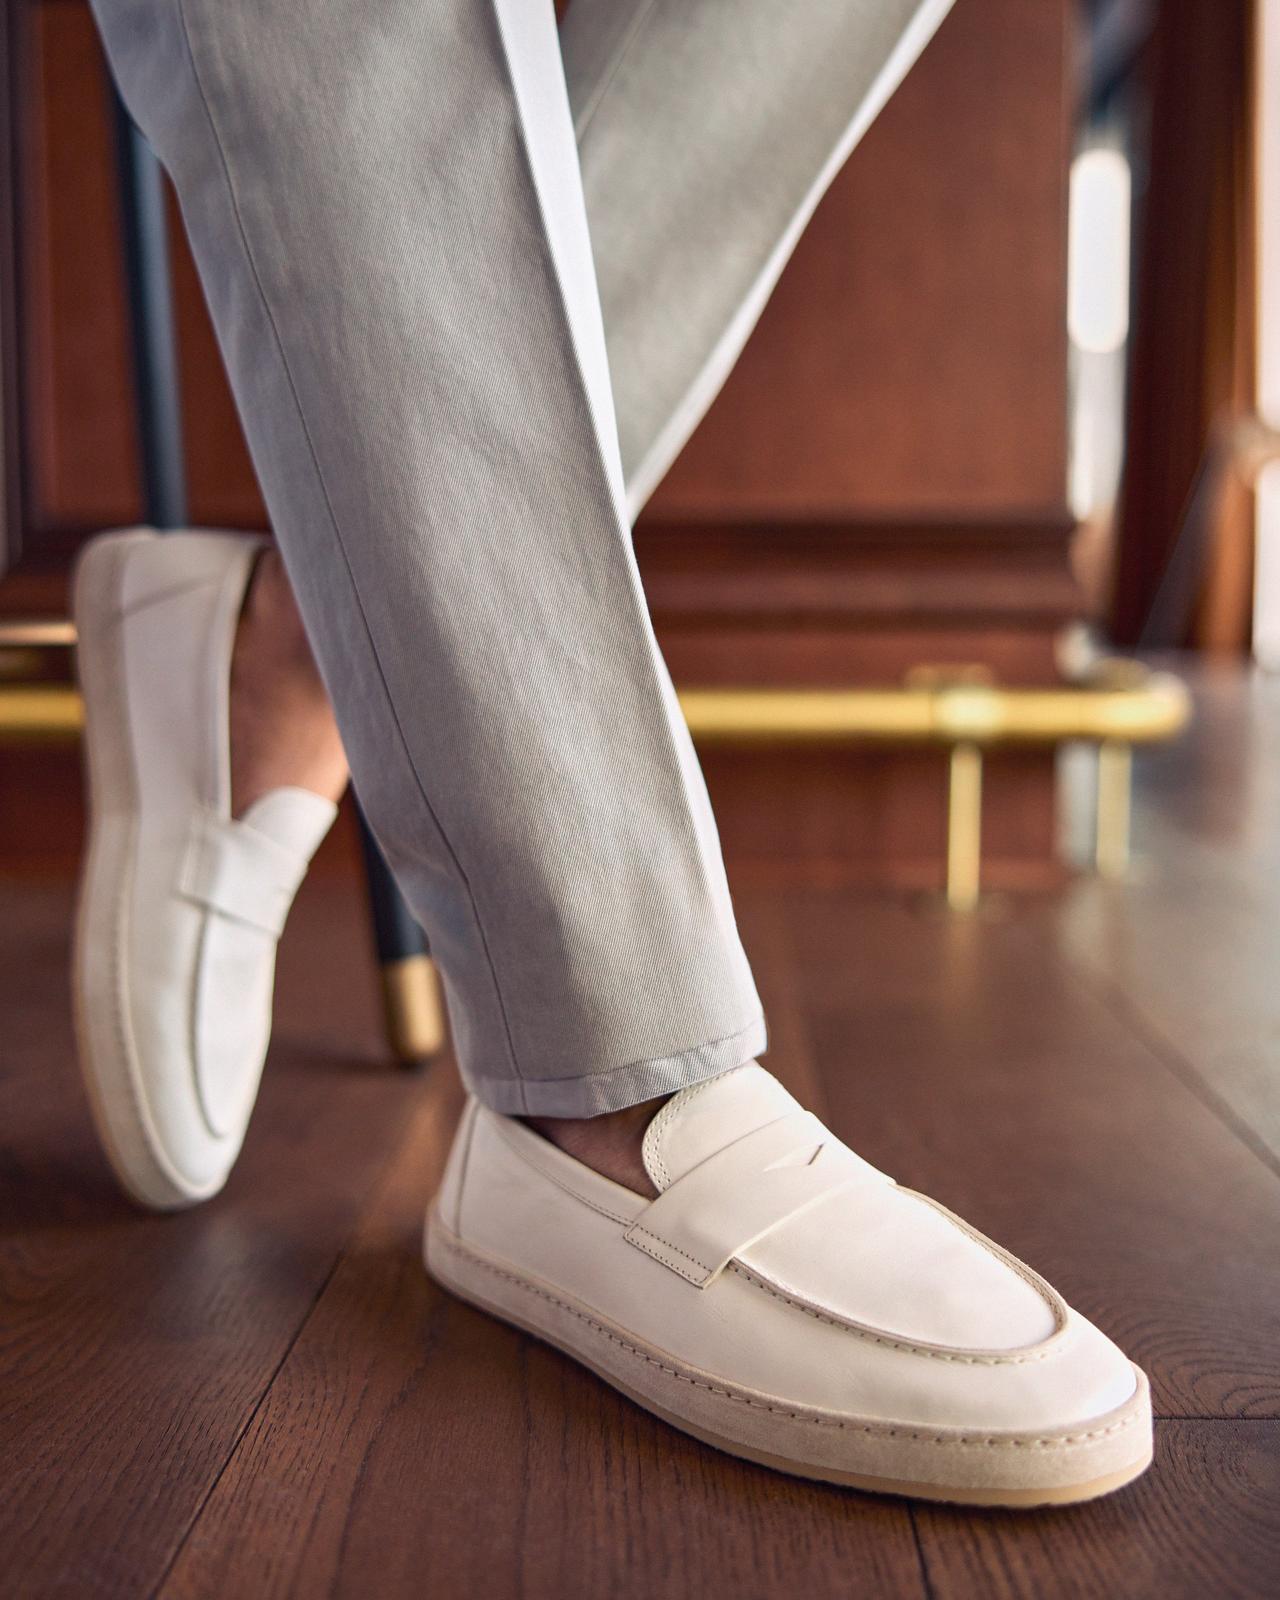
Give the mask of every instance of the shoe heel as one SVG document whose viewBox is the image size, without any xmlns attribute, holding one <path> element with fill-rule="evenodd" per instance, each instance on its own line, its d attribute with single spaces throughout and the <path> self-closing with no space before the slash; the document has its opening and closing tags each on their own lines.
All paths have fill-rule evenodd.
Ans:
<svg viewBox="0 0 1280 1600">
<path fill-rule="evenodd" d="M 158 536 L 147 530 L 133 530 L 97 537 L 85 550 L 76 564 L 73 581 L 72 606 L 76 632 L 76 672 L 85 709 L 85 767 L 90 817 L 132 806 L 134 797 L 132 762 L 128 747 L 121 631 L 121 600 L 124 570 L 131 553 Z"/>
<path fill-rule="evenodd" d="M 89 544 L 75 566 L 71 604 L 77 633 L 76 668 L 85 709 L 84 768 L 89 825 L 78 893 L 72 960 L 73 1013 L 79 1065 L 95 1127 L 106 1156 L 122 1187 L 140 1204 L 166 1210 L 184 1202 L 186 1198 L 151 1155 L 138 1093 L 132 1081 L 130 1027 L 122 989 L 119 907 L 134 847 L 136 786 L 124 688 L 121 600 L 124 570 L 130 555 L 158 535 L 141 529 L 100 536 Z"/>
</svg>

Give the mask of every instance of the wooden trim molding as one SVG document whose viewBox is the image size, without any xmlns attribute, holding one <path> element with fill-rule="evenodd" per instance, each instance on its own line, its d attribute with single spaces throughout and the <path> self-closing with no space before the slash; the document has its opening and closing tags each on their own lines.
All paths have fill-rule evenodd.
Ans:
<svg viewBox="0 0 1280 1600">
<path fill-rule="evenodd" d="M 687 625 L 702 620 L 795 624 L 833 622 L 859 627 L 964 621 L 970 626 L 1016 621 L 1053 629 L 1080 615 L 1081 596 L 1068 562 L 1073 523 L 1065 512 L 1051 511 L 1018 519 L 960 522 L 950 520 L 827 522 L 732 523 L 640 521 L 634 541 L 651 609 L 658 624 Z"/>
<path fill-rule="evenodd" d="M 18 342 L 18 224 L 20 185 L 21 124 L 26 102 L 24 62 L 25 8 L 22 4 L 6 4 L 0 8 L 0 578 L 17 563 L 22 551 L 23 506 L 19 419 L 21 414 L 20 365 Z"/>
<path fill-rule="evenodd" d="M 1051 686 L 1060 681 L 1057 652 L 1060 633 L 1084 612 L 1069 558 L 1072 523 L 1066 515 L 1050 510 L 1020 518 L 965 522 L 936 520 L 760 524 L 641 521 L 635 536 L 637 554 L 657 633 L 676 683 L 722 686 L 896 687 L 924 667 L 952 676 L 967 673 L 1011 687 Z"/>
<path fill-rule="evenodd" d="M 749 521 L 643 518 L 635 533 L 637 555 L 659 638 L 676 685 L 710 694 L 756 690 L 797 691 L 811 716 L 814 691 L 898 691 L 926 680 L 994 685 L 1013 690 L 1051 690 L 1062 683 L 1057 647 L 1062 630 L 1084 612 L 1070 564 L 1071 520 L 1059 507 L 1046 507 L 1016 517 Z M 702 727 L 701 757 L 727 858 L 737 883 L 754 879 L 875 884 L 922 889 L 939 888 L 948 851 L 948 751 L 923 744 L 737 743 L 709 737 Z M 983 762 L 982 882 L 1012 890 L 1060 885 L 1066 873 L 1057 851 L 1054 758 L 1051 748 L 1002 746 Z M 788 835 L 779 840 L 778 817 L 788 818 Z"/>
</svg>

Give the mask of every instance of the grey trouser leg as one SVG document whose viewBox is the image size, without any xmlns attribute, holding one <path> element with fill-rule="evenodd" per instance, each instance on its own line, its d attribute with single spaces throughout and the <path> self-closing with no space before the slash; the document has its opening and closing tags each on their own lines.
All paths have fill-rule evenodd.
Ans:
<svg viewBox="0 0 1280 1600">
<path fill-rule="evenodd" d="M 448 991 L 461 1065 L 471 1088 L 496 1110 L 592 1115 L 704 1079 L 750 1058 L 765 1042 L 759 1004 L 737 935 L 705 788 L 649 623 L 627 534 L 627 501 L 569 102 L 549 3 L 529 0 L 95 0 L 100 24 L 124 96 L 173 175 L 269 511 L 335 708 L 363 803 L 408 899 L 428 930 Z M 663 361 L 664 384 L 690 416 L 689 383 L 701 380 L 708 401 L 751 320 L 723 305 L 738 279 L 721 285 L 722 315 L 692 378 Z M 645 368 L 624 391 L 637 418 L 662 409 Z M 897 0 L 849 2 L 861 19 L 916 11 Z M 583 138 L 611 128 L 613 93 L 605 84 Z M 616 252 L 633 246 L 601 218 Z"/>
<path fill-rule="evenodd" d="M 633 520 L 719 391 L 816 205 L 845 160 L 934 33 L 954 0 L 809 0 L 783 7 L 774 0 L 571 0 L 561 38 L 610 361 L 629 508 Z"/>
</svg>

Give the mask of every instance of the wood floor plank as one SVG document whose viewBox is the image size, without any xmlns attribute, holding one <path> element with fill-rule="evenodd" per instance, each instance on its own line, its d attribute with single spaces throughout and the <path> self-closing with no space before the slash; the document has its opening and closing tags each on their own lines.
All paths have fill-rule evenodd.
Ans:
<svg viewBox="0 0 1280 1600">
<path fill-rule="evenodd" d="M 718 1592 L 750 1600 L 800 1592 L 815 1600 L 858 1593 L 908 1600 L 924 1595 L 908 1512 L 903 1505 L 800 1483 L 712 1452 L 653 1419 L 562 1355 L 449 1298 L 426 1280 L 417 1251 L 423 1204 L 434 1185 L 455 1107 L 442 1091 L 423 1111 L 364 1229 L 334 1276 L 173 1569 L 163 1600 L 207 1600 L 233 1594 L 260 1597 L 462 1595 L 697 1600 Z"/>
<path fill-rule="evenodd" d="M 1280 1561 L 1280 1176 L 1266 1158 L 1276 1092 L 1273 934 L 1280 893 L 1276 746 L 1230 720 L 1255 713 L 1208 696 L 1197 738 L 1146 779 L 1148 875 L 1120 893 L 1083 885 L 1083 899 L 991 904 L 967 921 L 925 903 L 795 890 L 743 893 L 738 912 L 771 1018 L 773 1068 L 868 1158 L 957 1208 L 1042 1270 L 1151 1371 L 1159 1412 L 1157 1468 L 1130 1491 L 1088 1508 L 1025 1516 L 927 1510 L 804 1484 L 721 1457 L 659 1424 L 557 1353 L 447 1298 L 424 1278 L 417 1235 L 460 1097 L 448 1071 L 406 1078 L 384 1063 L 358 885 L 309 882 L 282 949 L 278 1038 L 245 1154 L 226 1196 L 184 1217 L 145 1218 L 118 1198 L 95 1147 L 73 1072 L 65 987 L 67 888 L 0 882 L 0 1586 L 7 1595 L 202 1600 L 467 1594 L 688 1600 L 866 1595 L 882 1600 L 1269 1598 Z"/>
<path fill-rule="evenodd" d="M 788 903 L 802 1003 L 836 1130 L 899 1180 L 936 1196 L 1037 1267 L 1150 1372 L 1157 1409 L 1177 1416 L 1280 1417 L 1280 1180 L 1082 980 L 1055 944 L 1054 924 L 1031 904 L 967 921 L 885 900 L 792 895 Z"/>
<path fill-rule="evenodd" d="M 1146 1600 L 1270 1600 L 1280 1586 L 1280 1422 L 1172 1422 L 1158 1427 L 1155 1466 L 1142 1480 L 1116 1496 L 1080 1507 L 1035 1513 L 978 1515 L 942 1508 L 918 1508 L 916 1516 L 932 1600 L 1097 1600 L 1101 1595 Z"/>
<path fill-rule="evenodd" d="M 422 1090 L 415 1080 L 386 1069 L 373 1047 L 376 1025 L 359 902 L 349 893 L 309 889 L 286 939 L 278 1037 L 244 1155 L 226 1195 L 190 1213 L 146 1217 L 120 1197 L 97 1150 L 73 1066 L 66 979 L 69 891 L 6 883 L 0 896 L 0 1300 L 0 1551 L 23 1596 L 137 1597 L 157 1584 L 335 1264 L 380 1167 Z M 347 1019 L 333 1041 L 321 1039 L 327 989 L 342 989 Z M 329 947 L 327 986 L 312 964 Z"/>
<path fill-rule="evenodd" d="M 1197 716 L 1182 742 L 1138 756 L 1133 869 L 1123 884 L 1086 878 L 1053 909 L 1067 950 L 1109 990 L 1114 1005 L 1132 1013 L 1265 1143 L 1280 1163 L 1280 678 L 1222 665 L 1193 675 Z"/>
</svg>

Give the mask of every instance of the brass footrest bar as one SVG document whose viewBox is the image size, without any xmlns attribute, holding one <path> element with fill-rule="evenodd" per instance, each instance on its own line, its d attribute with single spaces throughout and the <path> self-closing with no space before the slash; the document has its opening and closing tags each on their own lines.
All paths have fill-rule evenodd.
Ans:
<svg viewBox="0 0 1280 1600">
<path fill-rule="evenodd" d="M 1145 690 L 1034 690 L 973 688 L 932 690 L 818 690 L 690 689 L 678 695 L 692 735 L 703 743 L 816 742 L 1049 743 L 1108 740 L 1127 744 L 1165 741 L 1180 732 L 1189 718 L 1189 701 L 1184 685 L 1169 675 L 1155 675 Z M 0 681 L 0 737 L 71 737 L 79 733 L 83 719 L 79 694 L 72 686 L 57 684 L 6 684 Z"/>
<path fill-rule="evenodd" d="M 1104 739 L 1097 748 L 1096 817 L 1094 864 L 1099 875 L 1108 878 L 1122 878 L 1129 866 L 1130 842 L 1132 764 L 1132 749 L 1130 745 Z"/>
<path fill-rule="evenodd" d="M 1137 663 L 1117 663 L 1111 670 L 1114 683 L 1048 689 L 1020 689 L 968 683 L 868 690 L 685 690 L 680 697 L 693 737 L 701 744 L 838 743 L 935 744 L 950 748 L 947 814 L 946 897 L 953 910 L 968 911 L 977 904 L 980 884 L 983 750 L 990 747 L 1084 742 L 1098 745 L 1095 867 L 1102 877 L 1121 878 L 1128 867 L 1133 744 L 1165 741 L 1179 734 L 1190 718 L 1190 698 L 1184 685 L 1170 674 L 1147 674 Z"/>
<path fill-rule="evenodd" d="M 445 1013 L 438 974 L 430 957 L 422 953 L 380 966 L 384 1019 L 388 1040 L 397 1059 L 407 1063 L 421 1062 L 435 1056 L 444 1046 L 446 1035 Z"/>
<path fill-rule="evenodd" d="M 959 911 L 971 911 L 978 901 L 980 885 L 982 809 L 982 753 L 976 745 L 964 741 L 951 748 L 949 772 L 946 880 L 946 897 L 952 908 Z"/>
<path fill-rule="evenodd" d="M 80 695 L 74 687 L 64 684 L 5 683 L 0 680 L 0 741 L 20 742 L 69 740 L 78 737 L 83 725 L 83 708 Z"/>
<path fill-rule="evenodd" d="M 69 619 L 45 617 L 13 618 L 0 621 L 0 649 L 17 648 L 64 648 L 74 646 L 76 635 L 75 624 Z"/>
<path fill-rule="evenodd" d="M 946 897 L 955 909 L 969 909 L 976 903 L 980 882 L 983 751 L 991 747 L 1086 742 L 1099 746 L 1095 866 L 1104 877 L 1122 876 L 1128 863 L 1132 745 L 1169 740 L 1189 721 L 1190 701 L 1185 685 L 1169 674 L 1144 674 L 1136 663 L 1121 663 L 1113 671 L 1115 683 L 1030 690 L 964 682 L 877 689 L 685 689 L 679 698 L 693 738 L 702 745 L 810 744 L 833 743 L 931 744 L 950 749 Z M 71 686 L 0 682 L 0 738 L 53 739 L 75 736 L 83 723 L 79 695 Z"/>
<path fill-rule="evenodd" d="M 1154 675 L 1146 689 L 1029 690 L 970 687 L 947 689 L 820 690 L 688 689 L 678 696 L 692 735 L 703 744 L 877 742 L 898 743 L 1049 744 L 1073 740 L 1130 744 L 1165 741 L 1180 732 L 1189 718 L 1189 700 L 1182 682 L 1168 675 Z M 79 733 L 84 715 L 77 690 L 64 684 L 7 684 L 0 680 L 0 738 L 73 737 Z"/>
<path fill-rule="evenodd" d="M 885 741 L 902 743 L 1047 744 L 1070 741 L 1158 742 L 1172 737 L 1187 724 L 1190 700 L 1184 685 L 1170 674 L 1152 674 L 1142 687 L 1025 689 L 970 684 L 925 688 L 832 690 L 812 689 L 688 689 L 680 692 L 680 701 L 693 736 L 705 743 Z"/>
</svg>

